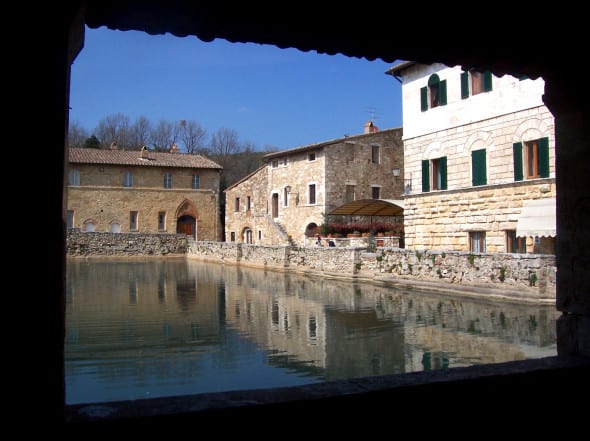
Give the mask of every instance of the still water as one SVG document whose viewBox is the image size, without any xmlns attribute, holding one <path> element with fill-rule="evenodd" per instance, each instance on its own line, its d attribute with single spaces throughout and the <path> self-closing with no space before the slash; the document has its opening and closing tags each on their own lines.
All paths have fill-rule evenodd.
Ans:
<svg viewBox="0 0 590 441">
<path fill-rule="evenodd" d="M 556 355 L 555 321 L 559 315 L 553 306 L 481 301 L 436 294 L 239 267 L 175 259 L 153 259 L 147 260 L 67 260 L 65 365 L 66 404 L 127 400 L 226 391 L 290 386 L 345 379 L 529 359 Z"/>
</svg>

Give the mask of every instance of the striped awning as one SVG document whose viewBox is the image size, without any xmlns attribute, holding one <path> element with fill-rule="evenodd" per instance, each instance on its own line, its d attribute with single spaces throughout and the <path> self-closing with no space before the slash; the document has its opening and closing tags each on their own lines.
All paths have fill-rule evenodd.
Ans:
<svg viewBox="0 0 590 441">
<path fill-rule="evenodd" d="M 547 198 L 536 200 L 526 201 L 523 206 L 522 211 L 518 219 L 516 234 L 517 237 L 556 237 L 556 198 Z"/>
</svg>

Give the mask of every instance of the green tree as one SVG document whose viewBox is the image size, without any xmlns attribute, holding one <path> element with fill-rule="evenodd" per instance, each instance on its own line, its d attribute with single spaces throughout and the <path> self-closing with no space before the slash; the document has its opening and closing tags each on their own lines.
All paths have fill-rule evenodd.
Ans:
<svg viewBox="0 0 590 441">
<path fill-rule="evenodd" d="M 89 148 L 100 149 L 100 141 L 94 134 L 87 138 L 84 144 L 84 148 Z"/>
</svg>

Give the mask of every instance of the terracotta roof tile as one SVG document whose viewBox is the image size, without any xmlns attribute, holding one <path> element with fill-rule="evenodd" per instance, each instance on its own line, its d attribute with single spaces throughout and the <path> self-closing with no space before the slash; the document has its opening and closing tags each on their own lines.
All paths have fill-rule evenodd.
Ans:
<svg viewBox="0 0 590 441">
<path fill-rule="evenodd" d="M 201 155 L 194 155 L 175 153 L 168 153 L 147 151 L 143 159 L 140 151 L 105 150 L 101 149 L 76 148 L 69 148 L 69 162 L 81 164 L 104 164 L 138 166 L 171 167 L 180 168 L 193 168 L 222 169 L 223 167 L 215 162 Z"/>
</svg>

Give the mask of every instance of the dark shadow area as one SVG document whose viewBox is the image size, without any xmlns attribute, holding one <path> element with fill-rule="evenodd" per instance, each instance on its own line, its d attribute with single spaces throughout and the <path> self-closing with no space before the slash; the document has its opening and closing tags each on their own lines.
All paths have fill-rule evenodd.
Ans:
<svg viewBox="0 0 590 441">
<path fill-rule="evenodd" d="M 590 223 L 586 221 L 590 208 L 588 152 L 589 91 L 564 65 L 563 51 L 579 47 L 586 39 L 582 13 L 565 7 L 525 9 L 490 6 L 481 17 L 465 20 L 465 12 L 446 4 L 435 13 L 422 5 L 393 7 L 393 13 L 384 13 L 377 5 L 321 6 L 281 5 L 277 7 L 183 1 L 92 1 L 40 6 L 38 23 L 18 29 L 33 38 L 34 47 L 23 41 L 17 47 L 28 54 L 28 63 L 17 67 L 30 81 L 22 85 L 27 110 L 42 116 L 43 149 L 36 150 L 35 164 L 42 165 L 36 200 L 51 201 L 43 211 L 43 246 L 47 254 L 42 277 L 35 277 L 29 288 L 39 294 L 34 316 L 27 319 L 36 332 L 38 349 L 30 347 L 22 381 L 21 429 L 35 428 L 49 434 L 66 429 L 68 435 L 143 434 L 175 436 L 212 436 L 202 429 L 219 429 L 214 435 L 237 433 L 246 436 L 316 436 L 318 427 L 323 434 L 384 434 L 392 437 L 400 433 L 481 436 L 507 436 L 515 434 L 547 434 L 547 428 L 558 428 L 561 433 L 585 433 L 588 422 L 586 404 L 589 390 L 590 320 Z M 121 403 L 113 413 L 98 406 L 93 418 L 81 418 L 76 407 L 64 408 L 63 359 L 65 276 L 65 242 L 64 181 L 70 65 L 83 46 L 85 26 L 194 36 L 208 42 L 218 37 L 234 42 L 253 42 L 371 59 L 380 58 L 389 63 L 401 59 L 487 69 L 499 76 L 508 73 L 516 76 L 543 77 L 547 86 L 543 101 L 555 116 L 557 167 L 558 282 L 557 309 L 563 313 L 557 325 L 558 357 L 503 365 L 432 372 L 284 390 Z M 556 23 L 566 24 L 566 31 L 555 32 Z"/>
</svg>

